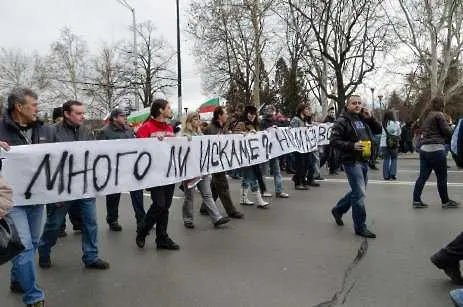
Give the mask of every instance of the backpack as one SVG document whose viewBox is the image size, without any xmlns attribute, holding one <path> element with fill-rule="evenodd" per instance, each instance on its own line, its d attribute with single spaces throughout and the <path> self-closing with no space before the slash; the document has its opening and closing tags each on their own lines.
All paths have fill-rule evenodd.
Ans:
<svg viewBox="0 0 463 307">
<path fill-rule="evenodd" d="M 399 148 L 400 142 L 400 136 L 391 135 L 387 130 L 386 127 L 383 127 L 384 130 L 386 134 L 386 145 L 388 149 L 394 150 Z"/>
<path fill-rule="evenodd" d="M 452 155 L 453 158 L 458 167 L 462 168 L 463 166 L 463 119 L 459 119 L 455 128 L 452 135 L 450 147 Z"/>
</svg>

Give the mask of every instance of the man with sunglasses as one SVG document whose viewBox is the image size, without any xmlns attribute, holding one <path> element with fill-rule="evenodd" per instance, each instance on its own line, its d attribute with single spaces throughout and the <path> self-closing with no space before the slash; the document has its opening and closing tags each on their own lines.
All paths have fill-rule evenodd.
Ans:
<svg viewBox="0 0 463 307">
<path fill-rule="evenodd" d="M 366 189 L 368 178 L 369 159 L 371 158 L 371 146 L 375 134 L 381 133 L 382 129 L 381 124 L 373 118 L 369 110 L 362 108 L 362 102 L 358 95 L 348 96 L 346 105 L 340 116 L 333 125 L 330 143 L 330 145 L 339 150 L 341 161 L 351 189 L 337 204 L 332 210 L 332 214 L 338 226 L 343 226 L 342 216 L 352 207 L 354 226 L 356 234 L 362 237 L 371 238 L 376 238 L 375 234 L 366 228 L 366 216 L 365 205 Z"/>
</svg>

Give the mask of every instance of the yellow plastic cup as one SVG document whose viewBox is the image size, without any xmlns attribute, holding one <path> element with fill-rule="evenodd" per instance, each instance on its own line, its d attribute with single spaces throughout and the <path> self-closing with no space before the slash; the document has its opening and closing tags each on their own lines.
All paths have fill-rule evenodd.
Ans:
<svg viewBox="0 0 463 307">
<path fill-rule="evenodd" d="M 360 141 L 363 146 L 362 153 L 362 157 L 365 159 L 369 159 L 371 156 L 371 141 L 367 140 L 362 140 L 364 141 Z"/>
</svg>

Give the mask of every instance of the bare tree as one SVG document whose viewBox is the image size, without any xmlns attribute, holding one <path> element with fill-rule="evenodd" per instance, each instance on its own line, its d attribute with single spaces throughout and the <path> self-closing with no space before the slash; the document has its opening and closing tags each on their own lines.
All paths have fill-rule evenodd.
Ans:
<svg viewBox="0 0 463 307">
<path fill-rule="evenodd" d="M 462 24 L 463 20 L 463 2 L 460 0 L 426 0 L 422 1 L 414 0 L 397 0 L 399 12 L 392 11 L 389 15 L 394 30 L 401 42 L 407 46 L 413 53 L 421 65 L 423 65 L 430 78 L 431 96 L 440 95 L 444 94 L 446 100 L 457 94 L 463 86 L 463 78 L 460 78 L 456 83 L 449 87 L 445 86 L 450 70 L 462 67 L 459 58 L 463 50 Z"/>
<path fill-rule="evenodd" d="M 310 63 L 313 67 L 307 71 L 311 78 L 318 81 L 318 85 L 327 98 L 336 100 L 339 111 L 344 104 L 347 96 L 353 93 L 363 81 L 366 75 L 374 71 L 376 58 L 379 52 L 384 51 L 389 45 L 390 40 L 387 34 L 389 25 L 386 18 L 382 14 L 381 0 L 288 0 L 288 4 L 299 14 L 309 26 L 314 39 L 314 43 L 306 42 L 307 55 L 310 59 Z M 333 75 L 335 91 L 331 93 L 325 78 L 329 75 Z"/>
<path fill-rule="evenodd" d="M 188 25 L 188 30 L 195 40 L 195 54 L 202 67 L 203 75 L 203 86 L 206 91 L 221 95 L 228 93 L 228 97 L 238 97 L 242 103 L 248 103 L 252 101 L 256 104 L 260 104 L 260 93 L 262 89 L 262 82 L 266 80 L 260 75 L 264 62 L 265 51 L 268 47 L 270 34 L 266 33 L 267 26 L 266 21 L 269 16 L 275 0 L 248 0 L 244 1 L 222 0 L 212 0 L 206 1 L 194 0 L 190 6 L 190 17 Z"/>
<path fill-rule="evenodd" d="M 156 94 L 161 93 L 165 94 L 168 89 L 176 86 L 176 80 L 175 75 L 169 67 L 174 59 L 175 53 L 162 38 L 155 37 L 155 28 L 151 22 L 146 22 L 138 25 L 138 35 L 140 39 L 140 44 L 138 48 L 139 71 L 137 73 L 137 79 L 132 81 L 139 85 L 139 96 L 145 108 L 151 105 Z M 133 78 L 133 74 L 128 73 L 128 78 Z M 126 55 L 130 53 L 127 50 Z M 132 48 L 125 48 L 128 50 Z"/>
<path fill-rule="evenodd" d="M 70 99 L 79 100 L 83 100 L 84 97 L 89 98 L 92 96 L 85 92 L 88 88 L 89 83 L 88 52 L 87 44 L 83 39 L 76 35 L 68 28 L 64 28 L 61 32 L 59 39 L 52 44 L 46 63 L 48 79 L 50 80 L 50 86 L 48 89 L 53 100 L 58 104 L 62 103 L 66 100 Z"/>
<path fill-rule="evenodd" d="M 119 105 L 124 105 L 124 99 L 130 89 L 126 79 L 127 71 L 132 68 L 122 60 L 118 49 L 114 46 L 107 46 L 107 45 L 100 49 L 99 55 L 93 60 L 93 71 L 91 79 L 93 84 L 87 89 L 94 98 L 94 109 L 101 114 L 106 114 Z"/>
</svg>

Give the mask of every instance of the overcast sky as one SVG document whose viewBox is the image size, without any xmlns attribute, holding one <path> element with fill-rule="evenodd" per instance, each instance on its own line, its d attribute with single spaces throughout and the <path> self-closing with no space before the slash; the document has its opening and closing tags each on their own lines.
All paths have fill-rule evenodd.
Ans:
<svg viewBox="0 0 463 307">
<path fill-rule="evenodd" d="M 133 33 L 128 30 L 132 22 L 131 13 L 116 0 L 82 0 L 76 1 L 54 0 L 16 0 L 12 1 L 0 0 L 0 28 L 2 29 L 0 37 L 0 47 L 13 48 L 19 48 L 29 53 L 36 51 L 44 55 L 49 49 L 50 44 L 58 38 L 60 29 L 67 27 L 71 28 L 74 33 L 81 36 L 88 44 L 93 54 L 104 42 L 110 43 L 117 42 L 123 39 L 131 39 Z M 176 9 L 175 0 L 127 0 L 136 10 L 137 22 L 151 20 L 157 28 L 157 33 L 163 36 L 175 51 L 176 43 Z M 196 106 L 214 94 L 203 95 L 201 88 L 201 83 L 199 67 L 195 62 L 192 52 L 192 43 L 184 32 L 182 36 L 183 94 L 184 106 L 191 108 Z M 376 87 L 375 96 L 379 94 L 386 96 L 398 85 L 398 77 L 383 69 L 372 74 L 357 91 L 363 96 L 366 101 L 371 101 L 370 87 Z M 180 0 L 182 25 L 182 32 L 187 22 L 186 10 L 190 0 Z M 177 106 L 176 89 L 174 87 L 168 97 L 174 106 Z M 389 62 L 398 66 L 394 57 L 387 59 L 379 59 L 383 66 Z"/>
<path fill-rule="evenodd" d="M 0 47 L 22 49 L 29 54 L 36 51 L 42 54 L 48 52 L 50 44 L 58 38 L 60 29 L 68 27 L 87 42 L 92 54 L 105 42 L 111 43 L 126 39 L 132 39 L 132 33 L 128 28 L 132 23 L 131 12 L 115 0 L 82 0 L 76 1 L 54 0 L 16 0 L 12 1 L 0 0 L 0 27 L 1 31 L 0 40 Z M 175 51 L 176 45 L 176 0 L 127 0 L 135 9 L 137 22 L 151 20 L 157 28 L 157 33 L 165 38 Z M 190 107 L 197 106 L 206 99 L 201 90 L 201 83 L 198 66 L 196 65 L 191 51 L 192 43 L 188 41 L 188 37 L 185 33 L 182 38 L 183 92 L 184 106 Z M 186 22 L 185 12 L 190 0 L 180 0 L 182 26 L 184 30 Z M 175 87 L 171 92 L 169 97 L 173 105 L 177 105 L 177 91 Z M 175 62 L 173 68 L 177 69 Z"/>
</svg>

